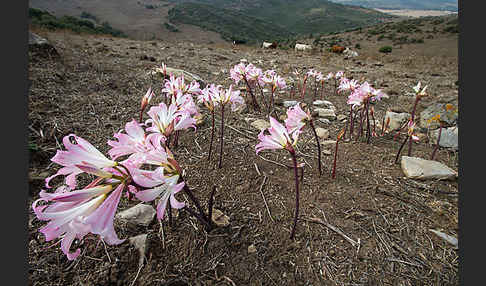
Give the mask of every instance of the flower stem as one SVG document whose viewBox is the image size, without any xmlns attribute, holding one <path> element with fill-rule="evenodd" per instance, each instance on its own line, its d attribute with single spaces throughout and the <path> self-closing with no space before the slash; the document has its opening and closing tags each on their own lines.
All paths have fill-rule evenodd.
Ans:
<svg viewBox="0 0 486 286">
<path fill-rule="evenodd" d="M 336 142 L 334 158 L 333 167 L 331 177 L 333 179 L 335 179 L 336 170 L 337 156 L 338 150 L 338 146 L 339 140 L 336 141 Z"/>
<path fill-rule="evenodd" d="M 417 105 L 419 100 L 420 100 L 420 96 L 417 95 L 416 98 L 413 108 L 411 116 L 411 121 L 414 122 L 414 118 L 416 110 Z M 408 156 L 411 156 L 412 150 L 412 141 L 414 140 L 409 140 Z"/>
<path fill-rule="evenodd" d="M 440 126 L 439 131 L 437 142 L 434 149 L 432 154 L 431 155 L 430 160 L 434 160 L 435 155 L 437 150 L 438 150 L 441 136 L 441 134 L 443 126 L 442 122 L 440 122 Z"/>
<path fill-rule="evenodd" d="M 244 80 L 246 84 L 248 92 L 249 92 L 252 99 L 253 106 L 255 110 L 255 111 L 259 111 L 260 109 L 256 100 L 256 97 L 255 97 L 251 88 L 248 81 L 247 81 L 246 77 L 243 77 Z"/>
<path fill-rule="evenodd" d="M 302 84 L 302 88 L 301 99 L 303 100 L 304 98 L 306 87 L 307 76 L 305 76 Z"/>
<path fill-rule="evenodd" d="M 351 104 L 350 106 L 350 117 L 349 121 L 350 127 L 349 132 L 350 140 L 352 140 L 352 137 L 354 129 L 354 123 L 353 108 Z"/>
<path fill-rule="evenodd" d="M 212 219 L 213 203 L 214 199 L 214 195 L 216 190 L 216 186 L 213 186 L 212 193 L 211 191 L 210 196 L 208 202 L 208 217 L 211 221 Z"/>
<path fill-rule="evenodd" d="M 313 132 L 315 139 L 317 147 L 318 153 L 318 166 L 319 176 L 321 176 L 321 151 L 319 141 L 319 139 L 313 123 L 313 120 L 310 120 L 310 126 L 313 131 Z"/>
<path fill-rule="evenodd" d="M 395 165 L 397 162 L 398 164 L 399 156 L 405 144 L 409 138 L 410 137 L 407 133 L 407 135 L 405 139 L 401 145 L 397 153 L 395 161 Z"/>
<path fill-rule="evenodd" d="M 299 204 L 299 180 L 297 162 L 296 155 L 294 150 L 293 150 L 289 152 L 291 154 L 294 166 L 295 183 L 296 189 L 296 200 L 294 220 L 293 227 L 291 232 L 290 239 L 294 239 L 295 231 L 297 223 L 298 218 Z"/>
<path fill-rule="evenodd" d="M 221 123 L 220 140 L 220 153 L 218 167 L 219 168 L 221 169 L 222 165 L 223 149 L 224 131 L 224 105 L 221 105 Z"/>
<path fill-rule="evenodd" d="M 365 105 L 366 113 L 367 129 L 367 144 L 370 144 L 371 133 L 369 117 L 369 101 L 367 98 Z"/>
<path fill-rule="evenodd" d="M 211 110 L 212 118 L 211 138 L 210 143 L 210 147 L 208 157 L 208 162 L 210 161 L 212 152 L 213 141 L 214 137 L 215 123 L 215 114 L 214 110 Z"/>
</svg>

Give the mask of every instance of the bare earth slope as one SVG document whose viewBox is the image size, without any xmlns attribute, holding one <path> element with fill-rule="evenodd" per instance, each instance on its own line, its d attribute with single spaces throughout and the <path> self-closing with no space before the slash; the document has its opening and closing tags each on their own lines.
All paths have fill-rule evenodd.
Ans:
<svg viewBox="0 0 486 286">
<path fill-rule="evenodd" d="M 76 0 L 65 1 L 61 0 L 46 1 L 44 0 L 29 0 L 29 7 L 45 10 L 58 17 L 67 15 L 79 17 L 82 12 L 87 12 L 104 21 L 108 21 L 112 27 L 121 30 L 131 38 L 143 40 L 155 39 L 163 39 L 167 41 L 178 41 L 183 40 L 202 43 L 208 43 L 213 42 L 217 43 L 225 41 L 217 33 L 203 30 L 195 26 L 182 24 L 178 25 L 179 32 L 171 32 L 164 27 L 164 23 L 168 21 L 168 12 L 173 5 L 164 1 L 152 0 L 139 1 L 117 0 L 94 0 L 90 1 Z M 157 9 L 149 9 L 145 7 L 148 5 L 156 5 Z"/>
<path fill-rule="evenodd" d="M 316 173 L 315 145 L 310 132 L 304 132 L 299 149 L 299 162 L 306 163 L 301 195 L 301 208 L 295 242 L 288 239 L 294 211 L 293 171 L 275 163 L 291 164 L 285 151 L 254 153 L 258 132 L 245 119 L 267 119 L 267 115 L 249 110 L 241 114 L 230 113 L 226 121 L 223 169 L 217 169 L 217 156 L 207 163 L 210 129 L 207 110 L 200 108 L 207 121 L 196 130 L 183 133 L 174 154 L 187 174 L 186 181 L 204 203 L 213 185 L 217 187 L 215 206 L 230 218 L 230 225 L 206 233 L 198 222 L 184 212 L 177 213 L 173 228 L 155 221 L 147 227 L 137 227 L 115 220 L 115 228 L 120 238 L 126 238 L 146 233 L 149 241 L 145 262 L 142 268 L 138 267 L 139 253 L 127 242 L 115 247 L 99 244 L 96 237 L 87 237 L 80 244 L 83 251 L 78 260 L 70 262 L 53 242 L 47 242 L 38 229 L 45 224 L 35 218 L 29 206 L 43 187 L 43 179 L 55 173 L 59 167 L 49 162 L 64 137 L 72 132 L 86 139 L 106 154 L 108 140 L 130 120 L 138 117 L 140 99 L 151 85 L 160 93 L 161 81 L 148 77 L 147 72 L 161 62 L 199 75 L 208 82 L 230 86 L 229 69 L 243 58 L 263 69 L 274 69 L 285 78 L 296 68 L 313 68 L 325 73 L 345 70 L 347 76 L 366 80 L 389 94 L 390 98 L 376 104 L 375 115 L 379 121 L 388 108 L 411 110 L 414 98 L 407 95 L 418 81 L 428 85 L 429 96 L 419 104 L 418 113 L 431 103 L 457 100 L 458 61 L 457 56 L 457 34 L 438 34 L 424 43 L 404 45 L 389 54 L 380 54 L 377 48 L 388 43 L 351 32 L 340 37 L 349 39 L 351 47 L 360 42 L 359 56 L 351 60 L 328 52 L 297 53 L 292 50 L 269 50 L 240 46 L 233 49 L 226 44 L 205 44 L 176 41 L 141 41 L 100 36 L 78 35 L 67 32 L 36 31 L 52 43 L 60 55 L 59 59 L 29 52 L 29 74 L 30 88 L 28 114 L 31 148 L 28 211 L 29 219 L 29 285 L 133 285 L 195 285 L 458 285 L 458 250 L 428 230 L 438 230 L 458 237 L 458 180 L 417 182 L 406 178 L 394 159 L 400 144 L 389 135 L 372 138 L 371 143 L 350 141 L 339 144 L 337 177 L 333 180 L 329 177 L 335 145 L 322 146 L 330 155 L 323 156 L 324 174 L 319 177 Z M 458 153 L 440 148 L 435 159 L 458 171 Z M 334 94 L 328 86 L 323 98 L 334 103 L 338 114 L 347 114 L 346 97 Z M 434 147 L 423 136 L 421 141 L 414 145 L 413 156 L 428 158 Z M 335 139 L 344 122 L 334 121 L 330 124 L 317 123 L 330 131 L 330 139 Z M 341 235 L 324 225 L 313 222 L 316 218 L 340 229 L 345 235 L 360 245 L 353 245 Z M 122 210 L 139 203 L 123 198 L 118 209 Z M 256 253 L 248 253 L 249 245 L 255 246 Z M 310 92 L 304 100 L 309 104 L 313 96 Z M 286 92 L 277 101 L 290 98 Z M 144 56 L 153 57 L 155 61 L 143 60 Z M 280 105 L 278 115 L 286 113 Z M 156 96 L 153 105 L 161 101 Z"/>
</svg>

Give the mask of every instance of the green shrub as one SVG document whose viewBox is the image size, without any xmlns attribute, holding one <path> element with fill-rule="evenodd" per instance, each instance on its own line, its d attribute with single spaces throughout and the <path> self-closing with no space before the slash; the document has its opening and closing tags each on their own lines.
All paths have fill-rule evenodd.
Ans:
<svg viewBox="0 0 486 286">
<path fill-rule="evenodd" d="M 384 53 L 391 53 L 392 51 L 392 47 L 390 46 L 384 46 L 380 48 L 379 51 L 379 52 Z"/>
<path fill-rule="evenodd" d="M 164 22 L 164 27 L 168 30 L 172 32 L 179 32 L 178 28 L 174 25 L 166 22 Z"/>
</svg>

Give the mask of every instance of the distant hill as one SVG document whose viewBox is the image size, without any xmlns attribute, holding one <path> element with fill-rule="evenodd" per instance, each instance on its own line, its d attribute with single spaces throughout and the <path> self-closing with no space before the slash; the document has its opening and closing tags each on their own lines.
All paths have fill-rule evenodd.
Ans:
<svg viewBox="0 0 486 286">
<path fill-rule="evenodd" d="M 169 11 L 169 21 L 176 23 L 182 23 L 194 25 L 227 35 L 226 38 L 242 38 L 246 40 L 277 40 L 290 35 L 303 35 L 327 33 L 376 24 L 392 17 L 377 11 L 360 7 L 337 4 L 324 0 L 301 0 L 297 1 L 283 0 L 169 0 L 176 5 Z"/>
<path fill-rule="evenodd" d="M 163 39 L 169 41 L 185 41 L 212 42 L 238 40 L 249 43 L 277 40 L 293 41 L 297 37 L 330 33 L 371 25 L 386 21 L 394 16 L 374 10 L 361 7 L 344 5 L 324 0 L 168 0 L 93 0 L 89 1 L 81 0 L 29 0 L 29 7 L 44 10 L 57 17 L 61 17 L 66 15 L 80 18 L 84 15 L 92 15 L 97 23 L 109 23 L 112 28 L 122 31 L 129 37 L 136 39 Z"/>
<path fill-rule="evenodd" d="M 351 5 L 356 5 L 369 8 L 392 9 L 400 9 L 423 10 L 441 10 L 458 12 L 458 0 L 329 0 L 336 3 Z"/>
</svg>

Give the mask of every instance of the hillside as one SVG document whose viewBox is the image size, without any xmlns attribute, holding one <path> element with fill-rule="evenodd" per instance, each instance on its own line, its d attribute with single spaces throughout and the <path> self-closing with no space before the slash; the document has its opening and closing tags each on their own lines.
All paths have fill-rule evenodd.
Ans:
<svg viewBox="0 0 486 286">
<path fill-rule="evenodd" d="M 439 10 L 454 11 L 458 11 L 458 0 L 329 0 L 336 3 L 351 5 L 355 5 L 364 7 L 369 8 L 392 9 L 401 9 L 424 10 Z"/>
<path fill-rule="evenodd" d="M 276 39 L 288 39 L 297 34 L 303 35 L 318 34 L 340 31 L 361 26 L 372 25 L 394 17 L 374 10 L 338 4 L 323 0 L 303 0 L 299 1 L 281 0 L 243 0 L 239 1 L 207 0 L 172 0 L 166 1 L 148 0 L 142 1 L 114 0 L 95 0 L 91 1 L 73 0 L 64 1 L 30 0 L 30 7 L 45 10 L 58 17 L 66 15 L 78 17 L 84 13 L 88 13 L 96 17 L 100 21 L 109 23 L 113 28 L 121 30 L 131 38 L 147 40 L 148 39 L 188 40 L 194 42 L 221 42 L 230 39 L 240 39 L 253 42 Z"/>
<path fill-rule="evenodd" d="M 296 35 L 307 35 L 315 33 L 320 34 L 340 31 L 361 26 L 372 25 L 393 17 L 389 15 L 372 10 L 365 9 L 357 7 L 342 5 L 323 0 L 316 1 L 312 0 L 291 1 L 287 0 L 258 1 L 254 0 L 234 1 L 211 0 L 183 0 L 182 3 L 178 4 L 169 12 L 171 21 L 197 25 L 201 27 L 206 27 L 206 23 L 210 17 L 207 13 L 198 12 L 198 17 L 190 17 L 180 12 L 186 10 L 203 10 L 199 8 L 202 2 L 210 6 L 212 11 L 217 11 L 221 9 L 231 9 L 247 15 L 253 15 L 254 19 L 259 18 L 263 21 L 272 23 L 277 28 L 282 28 Z M 217 14 L 223 15 L 222 23 L 216 23 L 218 28 L 228 30 L 228 29 L 240 27 L 236 18 L 221 11 Z M 250 33 L 246 34 L 246 38 L 252 38 L 259 41 L 266 40 L 278 40 L 283 38 L 280 35 L 269 31 L 268 35 L 261 33 Z M 250 21 L 246 24 L 255 27 L 260 26 L 260 22 Z M 170 14 L 174 10 L 178 11 Z"/>
<path fill-rule="evenodd" d="M 29 189 L 25 204 L 27 222 L 28 285 L 148 285 L 178 286 L 201 285 L 448 285 L 459 285 L 463 246 L 462 235 L 458 247 L 433 234 L 432 229 L 457 238 L 464 228 L 458 221 L 458 202 L 465 191 L 457 178 L 448 180 L 417 180 L 406 177 L 395 157 L 407 133 L 379 133 L 386 111 L 409 112 L 414 105 L 413 87 L 419 82 L 428 86 L 426 95 L 417 106 L 417 117 L 429 106 L 439 103 L 458 105 L 458 17 L 431 17 L 384 24 L 302 40 L 309 43 L 317 40 L 323 47 L 309 52 L 297 52 L 292 49 L 264 49 L 248 45 L 231 46 L 227 43 L 189 43 L 166 39 L 145 41 L 102 35 L 80 34 L 64 30 L 33 29 L 35 33 L 48 40 L 58 53 L 56 57 L 29 46 L 27 114 L 29 151 L 28 179 Z M 326 83 L 319 97 L 332 103 L 337 119 L 327 121 L 314 115 L 314 85 L 309 79 L 304 97 L 293 95 L 288 89 L 278 93 L 273 116 L 281 122 L 286 113 L 283 101 L 298 100 L 311 109 L 316 127 L 326 130 L 319 140 L 321 146 L 323 173 L 318 175 L 315 138 L 306 125 L 295 147 L 303 177 L 300 181 L 300 209 L 295 240 L 289 240 L 295 204 L 294 175 L 289 154 L 286 150 L 265 150 L 256 155 L 255 148 L 260 130 L 251 124 L 258 120 L 269 121 L 266 109 L 258 113 L 249 107 L 239 112 L 225 110 L 223 159 L 222 169 L 218 169 L 219 144 L 223 141 L 215 136 L 212 159 L 207 160 L 211 134 L 211 114 L 202 103 L 197 106 L 203 117 L 196 129 L 182 130 L 177 147 L 169 146 L 182 171 L 185 181 L 206 210 L 211 189 L 215 186 L 214 206 L 228 218 L 228 224 L 208 231 L 184 209 L 172 210 L 173 224 L 153 218 L 146 224 L 135 224 L 116 218 L 114 228 L 119 238 L 127 240 L 118 245 L 101 242 L 97 234 L 74 239 L 71 252 L 80 247 L 81 253 L 76 260 L 70 260 L 62 253 L 58 239 L 49 240 L 38 230 L 48 223 L 37 218 L 31 206 L 45 187 L 45 178 L 53 175 L 62 167 L 50 160 L 60 148 L 65 151 L 63 137 L 73 133 L 85 139 L 107 156 L 109 148 L 107 142 L 130 121 L 138 118 L 141 99 L 150 86 L 156 92 L 148 108 L 163 102 L 161 95 L 163 80 L 147 73 L 164 62 L 170 68 L 181 69 L 200 76 L 208 84 L 220 84 L 227 88 L 233 83 L 228 71 L 239 62 L 252 63 L 263 70 L 272 69 L 287 80 L 295 70 L 305 72 L 314 69 L 325 74 L 342 70 L 346 77 L 368 82 L 390 96 L 373 104 L 377 135 L 370 142 L 346 136 L 336 149 L 336 137 L 346 125 L 350 108 L 345 95 L 335 93 L 333 80 Z M 413 143 L 412 156 L 428 159 L 435 146 L 428 128 L 417 128 L 418 142 Z M 434 160 L 458 172 L 462 150 L 440 147 Z M 327 48 L 334 40 L 358 52 L 358 56 L 352 58 L 329 52 Z M 138 205 L 140 201 L 124 192 L 117 209 L 117 213 Z M 176 199 L 194 208 L 188 196 L 182 191 L 174 195 Z M 216 135 L 222 131 L 220 109 L 216 110 Z M 63 183 L 62 177 L 51 180 L 50 193 Z M 93 176 L 78 176 L 79 187 L 84 187 Z M 146 238 L 139 250 L 130 241 L 136 238 Z M 330 176 L 335 155 L 337 159 L 336 179 Z M 383 46 L 391 46 L 394 50 L 385 54 L 378 51 Z M 400 154 L 407 156 L 407 143 Z M 245 89 L 241 81 L 238 86 L 244 95 Z"/>
</svg>

